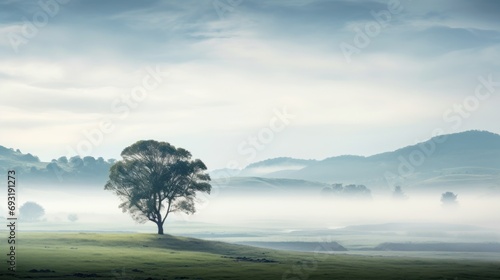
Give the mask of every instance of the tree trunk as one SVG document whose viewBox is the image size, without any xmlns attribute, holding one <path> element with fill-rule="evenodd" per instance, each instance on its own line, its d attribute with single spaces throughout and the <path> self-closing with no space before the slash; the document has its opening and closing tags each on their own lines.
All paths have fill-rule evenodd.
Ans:
<svg viewBox="0 0 500 280">
<path fill-rule="evenodd" d="M 163 227 L 163 223 L 159 222 L 157 224 L 158 229 L 158 233 L 159 235 L 163 235 L 164 234 Z"/>
</svg>

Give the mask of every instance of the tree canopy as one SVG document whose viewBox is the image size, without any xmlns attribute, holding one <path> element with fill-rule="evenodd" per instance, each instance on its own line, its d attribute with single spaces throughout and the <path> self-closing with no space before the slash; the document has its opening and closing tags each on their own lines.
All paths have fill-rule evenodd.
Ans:
<svg viewBox="0 0 500 280">
<path fill-rule="evenodd" d="M 333 187 L 327 187 L 323 188 L 321 192 L 323 196 L 328 196 L 348 198 L 359 198 L 363 199 L 367 198 L 371 198 L 371 190 L 364 185 L 351 184 L 344 186 L 341 184 L 336 183 L 331 185 Z"/>
<path fill-rule="evenodd" d="M 37 203 L 29 201 L 29 202 L 24 203 L 19 209 L 20 218 L 24 221 L 33 222 L 38 221 L 45 215 L 45 211 L 43 207 Z"/>
<path fill-rule="evenodd" d="M 403 191 L 401 186 L 397 185 L 399 186 L 395 186 L 394 190 L 392 194 L 393 198 L 396 199 L 400 200 L 404 200 L 408 198 Z"/>
<path fill-rule="evenodd" d="M 197 192 L 211 193 L 210 176 L 205 172 L 207 168 L 200 159 L 191 159 L 191 153 L 184 149 L 175 147 L 168 143 L 151 140 L 142 140 L 126 148 L 121 152 L 122 160 L 116 162 L 110 169 L 109 180 L 105 186 L 106 190 L 113 191 L 123 201 L 119 206 L 125 212 L 129 212 L 134 220 L 143 223 L 149 220 L 155 223 L 158 228 L 158 234 L 164 234 L 163 225 L 169 213 L 180 211 L 190 214 L 195 213 L 195 199 Z"/>
<path fill-rule="evenodd" d="M 441 201 L 443 204 L 444 205 L 449 206 L 453 205 L 457 205 L 458 203 L 457 199 L 458 195 L 457 195 L 452 192 L 444 192 L 441 197 Z"/>
</svg>

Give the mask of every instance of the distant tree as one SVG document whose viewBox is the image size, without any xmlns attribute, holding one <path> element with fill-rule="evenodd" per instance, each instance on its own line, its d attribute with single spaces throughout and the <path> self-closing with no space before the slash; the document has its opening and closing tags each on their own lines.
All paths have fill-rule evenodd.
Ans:
<svg viewBox="0 0 500 280">
<path fill-rule="evenodd" d="M 97 161 L 97 163 L 101 165 L 106 163 L 105 162 L 105 161 L 103 157 L 98 157 L 96 161 Z"/>
<path fill-rule="evenodd" d="M 33 154 L 28 153 L 28 154 L 20 156 L 20 159 L 24 161 L 35 162 L 40 162 L 39 158 L 35 156 L 31 155 Z"/>
<path fill-rule="evenodd" d="M 331 187 L 327 187 L 323 188 L 321 192 L 323 196 L 332 196 L 336 198 L 344 197 L 351 198 L 371 198 L 371 190 L 364 185 L 349 184 L 344 186 L 340 183 L 334 183 Z"/>
<path fill-rule="evenodd" d="M 19 209 L 20 218 L 21 220 L 31 222 L 38 221 L 44 216 L 45 212 L 44 208 L 35 202 L 25 202 Z"/>
<path fill-rule="evenodd" d="M 69 159 L 70 166 L 73 168 L 81 168 L 83 165 L 83 161 L 80 156 L 74 156 Z"/>
<path fill-rule="evenodd" d="M 371 198 L 371 191 L 365 185 L 361 185 L 349 184 L 351 185 L 346 185 L 343 190 L 343 194 L 348 197 L 359 198 Z"/>
<path fill-rule="evenodd" d="M 139 141 L 123 150 L 121 154 L 122 159 L 114 164 L 110 169 L 109 179 L 104 189 L 114 192 L 123 201 L 119 206 L 124 212 L 128 211 L 135 220 L 142 223 L 149 220 L 155 223 L 158 229 L 158 234 L 164 234 L 163 225 L 169 213 L 179 211 L 190 214 L 195 212 L 194 199 L 197 192 L 211 193 L 210 176 L 204 172 L 208 169 L 200 159 L 192 160 L 191 153 L 184 149 L 174 147 L 168 143 L 149 140 L 147 141 Z"/>
<path fill-rule="evenodd" d="M 403 200 L 408 198 L 404 193 L 401 187 L 402 186 L 396 186 L 392 194 L 392 195 L 394 199 L 398 199 Z"/>
<path fill-rule="evenodd" d="M 67 218 L 68 218 L 68 220 L 72 222 L 76 222 L 78 219 L 78 218 L 77 214 L 69 214 Z"/>
<path fill-rule="evenodd" d="M 94 157 L 90 156 L 85 156 L 83 159 L 84 166 L 94 166 L 96 162 L 96 159 Z"/>
<path fill-rule="evenodd" d="M 47 170 L 51 172 L 61 172 L 62 170 L 60 166 L 55 162 L 57 161 L 52 161 L 54 162 L 49 163 L 46 167 Z"/>
<path fill-rule="evenodd" d="M 68 160 L 66 156 L 61 156 L 63 157 L 59 157 L 57 160 L 58 163 L 63 164 L 68 164 Z"/>
<path fill-rule="evenodd" d="M 444 192 L 441 197 L 441 201 L 443 204 L 444 205 L 457 205 L 458 203 L 457 199 L 458 195 L 457 195 L 452 192 Z"/>
<path fill-rule="evenodd" d="M 343 189 L 343 184 L 339 183 L 335 183 L 333 184 L 332 185 L 332 189 L 333 193 L 337 193 L 338 194 L 343 192 L 344 188 Z"/>
</svg>

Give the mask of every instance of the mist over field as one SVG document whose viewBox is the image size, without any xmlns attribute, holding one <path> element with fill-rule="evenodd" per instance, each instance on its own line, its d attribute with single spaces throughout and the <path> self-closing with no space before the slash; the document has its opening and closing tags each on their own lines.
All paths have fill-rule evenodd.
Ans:
<svg viewBox="0 0 500 280">
<path fill-rule="evenodd" d="M 421 230 L 446 235 L 446 225 L 460 225 L 480 228 L 491 233 L 491 239 L 482 241 L 500 241 L 500 229 L 496 214 L 500 212 L 499 196 L 492 196 L 469 194 L 459 195 L 457 206 L 444 206 L 440 200 L 440 193 L 424 195 L 420 194 L 410 195 L 407 199 L 401 200 L 394 199 L 387 193 L 378 194 L 369 199 L 357 199 L 326 197 L 316 192 L 295 195 L 291 193 L 273 192 L 264 195 L 256 193 L 227 194 L 221 189 L 210 196 L 202 195 L 198 197 L 198 211 L 191 216 L 174 213 L 167 220 L 166 227 L 173 229 L 177 227 L 184 228 L 177 222 L 188 222 L 208 224 L 222 228 L 227 227 L 227 232 L 236 227 L 265 231 L 289 231 L 309 229 L 338 229 L 350 226 L 393 223 L 410 224 L 436 224 L 435 230 L 431 227 Z M 27 223 L 22 225 L 21 230 L 37 229 L 83 231 L 97 230 L 110 231 L 137 231 L 146 232 L 151 230 L 152 225 L 142 225 L 135 222 L 118 208 L 120 200 L 111 193 L 93 186 L 91 190 L 52 190 L 48 186 L 32 189 L 23 187 L 18 195 L 20 201 L 35 201 L 45 208 L 46 214 L 42 222 L 34 224 Z M 78 214 L 77 222 L 71 222 L 66 218 L 70 214 Z M 198 231 L 204 231 L 203 225 L 199 226 Z"/>
</svg>

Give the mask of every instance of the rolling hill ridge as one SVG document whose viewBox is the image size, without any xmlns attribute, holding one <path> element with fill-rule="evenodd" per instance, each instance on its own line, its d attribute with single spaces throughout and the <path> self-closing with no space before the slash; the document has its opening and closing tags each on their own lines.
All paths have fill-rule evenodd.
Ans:
<svg viewBox="0 0 500 280">
<path fill-rule="evenodd" d="M 275 158 L 254 163 L 241 170 L 216 170 L 211 173 L 214 182 L 224 187 L 292 190 L 313 188 L 320 189 L 329 184 L 363 184 L 374 190 L 388 190 L 397 185 L 415 189 L 458 188 L 472 188 L 479 187 L 500 193 L 500 134 L 477 130 L 439 136 L 420 143 L 389 152 L 382 153 L 367 157 L 352 155 L 329 157 L 322 160 L 306 159 L 296 159 L 288 157 Z M 75 156 L 71 158 L 61 157 L 50 162 L 42 162 L 34 155 L 0 146 L 0 173 L 10 169 L 16 169 L 26 182 L 47 183 L 55 185 L 80 184 L 92 184 L 103 185 L 107 180 L 110 166 L 116 161 L 100 158 Z M 220 179 L 230 177 L 230 180 Z"/>
<path fill-rule="evenodd" d="M 430 140 L 396 150 L 367 157 L 350 155 L 331 157 L 321 160 L 305 160 L 289 158 L 276 158 L 252 164 L 239 172 L 238 177 L 248 175 L 269 178 L 281 178 L 329 183 L 362 184 L 378 189 L 389 189 L 397 185 L 402 185 L 406 187 L 431 188 L 441 187 L 446 188 L 450 186 L 461 187 L 476 185 L 497 190 L 500 183 L 500 135 L 485 131 L 467 131 L 463 132 L 435 137 Z"/>
</svg>

